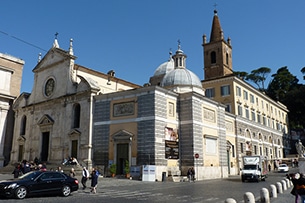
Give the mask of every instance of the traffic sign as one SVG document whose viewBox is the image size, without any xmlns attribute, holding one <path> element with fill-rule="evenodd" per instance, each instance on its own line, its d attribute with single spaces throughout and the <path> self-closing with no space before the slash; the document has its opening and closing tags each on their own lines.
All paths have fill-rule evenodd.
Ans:
<svg viewBox="0 0 305 203">
<path fill-rule="evenodd" d="M 199 154 L 197 152 L 195 155 L 196 160 L 198 157 L 199 159 Z"/>
</svg>

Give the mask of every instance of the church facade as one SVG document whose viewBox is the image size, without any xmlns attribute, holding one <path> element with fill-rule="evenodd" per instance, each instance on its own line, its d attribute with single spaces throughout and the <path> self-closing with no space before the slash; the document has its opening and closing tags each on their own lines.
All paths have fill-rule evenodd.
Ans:
<svg viewBox="0 0 305 203">
<path fill-rule="evenodd" d="M 271 163 L 273 159 L 283 159 L 283 134 L 287 133 L 287 110 L 285 106 L 270 99 L 242 80 L 233 76 L 232 61 L 232 48 L 229 40 L 224 40 L 217 14 L 215 12 L 209 44 L 203 36 L 205 68 L 204 66 L 205 79 L 201 81 L 195 74 L 186 67 L 186 56 L 179 45 L 174 55 L 170 54 L 169 60 L 161 64 L 155 71 L 148 84 L 141 86 L 115 77 L 115 73 L 112 69 L 106 74 L 98 72 L 75 63 L 76 58 L 73 53 L 72 40 L 67 51 L 60 48 L 56 38 L 52 47 L 33 69 L 35 79 L 32 92 L 21 94 L 14 103 L 14 110 L 16 114 L 13 143 L 11 158 L 12 163 L 25 159 L 32 160 L 36 157 L 42 161 L 59 164 L 69 156 L 76 157 L 81 165 L 100 167 L 105 175 L 109 175 L 109 165 L 116 164 L 116 174 L 124 174 L 124 168 L 126 164 L 132 167 L 140 167 L 146 165 L 155 165 L 156 180 L 161 180 L 164 172 L 169 176 L 185 175 L 190 167 L 195 167 L 197 179 L 224 178 L 231 174 L 235 175 L 239 173 L 241 157 L 245 155 L 262 155 Z M 240 94 L 246 92 L 250 99 Z M 252 94 L 255 101 L 252 105 Z"/>
</svg>

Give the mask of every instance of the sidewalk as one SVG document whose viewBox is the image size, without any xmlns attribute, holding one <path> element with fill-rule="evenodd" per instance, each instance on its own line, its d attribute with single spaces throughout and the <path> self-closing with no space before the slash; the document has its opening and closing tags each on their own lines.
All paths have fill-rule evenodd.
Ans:
<svg viewBox="0 0 305 203">
<path fill-rule="evenodd" d="M 282 192 L 284 193 L 280 194 L 277 194 L 277 198 L 271 198 L 270 201 L 272 203 L 294 203 L 295 201 L 295 195 L 294 197 L 291 193 L 290 195 L 290 191 L 292 190 L 292 187 L 288 188 L 286 188 L 288 189 Z"/>
</svg>

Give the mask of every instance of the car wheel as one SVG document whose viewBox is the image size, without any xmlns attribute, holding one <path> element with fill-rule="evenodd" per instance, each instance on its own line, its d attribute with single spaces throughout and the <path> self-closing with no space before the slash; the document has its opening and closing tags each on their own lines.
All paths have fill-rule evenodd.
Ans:
<svg viewBox="0 0 305 203">
<path fill-rule="evenodd" d="M 25 198 L 27 194 L 27 189 L 25 187 L 21 186 L 22 187 L 17 188 L 15 192 L 15 194 L 16 198 L 21 199 Z"/>
<path fill-rule="evenodd" d="M 62 195 L 66 197 L 70 195 L 71 193 L 71 188 L 67 185 L 65 185 L 62 189 Z"/>
</svg>

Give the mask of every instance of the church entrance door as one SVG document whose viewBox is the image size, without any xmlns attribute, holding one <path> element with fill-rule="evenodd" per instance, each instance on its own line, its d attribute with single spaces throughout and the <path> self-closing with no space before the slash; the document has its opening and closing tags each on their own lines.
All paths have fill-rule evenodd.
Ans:
<svg viewBox="0 0 305 203">
<path fill-rule="evenodd" d="M 128 160 L 129 154 L 129 145 L 128 143 L 124 144 L 126 143 L 122 144 L 117 144 L 117 174 L 120 175 L 124 174 L 124 171 L 126 160 Z"/>
<path fill-rule="evenodd" d="M 48 132 L 43 132 L 42 134 L 42 138 L 41 153 L 41 161 L 46 161 L 48 160 L 49 148 L 49 139 L 50 133 Z"/>
</svg>

